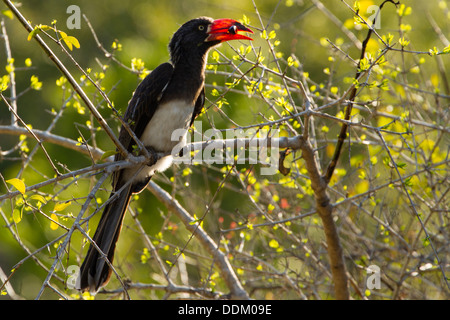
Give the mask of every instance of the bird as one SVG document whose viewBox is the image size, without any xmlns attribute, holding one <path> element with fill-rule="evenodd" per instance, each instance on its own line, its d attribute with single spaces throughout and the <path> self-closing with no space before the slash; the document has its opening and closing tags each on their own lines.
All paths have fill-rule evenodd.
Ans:
<svg viewBox="0 0 450 320">
<path fill-rule="evenodd" d="M 234 40 L 253 40 L 243 33 L 253 33 L 252 30 L 235 20 L 227 18 L 215 20 L 209 17 L 199 17 L 186 22 L 174 33 L 169 43 L 170 61 L 161 64 L 145 77 L 135 90 L 122 119 L 129 125 L 128 130 L 123 124 L 119 132 L 119 140 L 130 153 L 136 153 L 137 143 L 128 131 L 130 128 L 151 154 L 165 154 L 153 164 L 123 168 L 112 173 L 112 189 L 110 197 L 104 209 L 92 240 L 95 242 L 95 246 L 91 243 L 79 271 L 76 286 L 78 290 L 96 293 L 109 282 L 112 272 L 109 265 L 113 263 L 116 244 L 122 227 L 122 223 L 132 195 L 141 192 L 147 185 L 154 174 L 165 170 L 171 165 L 173 158 L 170 151 L 184 143 L 187 132 L 203 108 L 205 101 L 205 73 L 208 51 L 223 42 Z M 177 141 L 172 141 L 172 132 L 179 129 L 184 130 L 184 135 Z M 117 151 L 113 161 L 123 161 L 126 157 Z M 105 261 L 106 256 L 109 264 Z"/>
</svg>

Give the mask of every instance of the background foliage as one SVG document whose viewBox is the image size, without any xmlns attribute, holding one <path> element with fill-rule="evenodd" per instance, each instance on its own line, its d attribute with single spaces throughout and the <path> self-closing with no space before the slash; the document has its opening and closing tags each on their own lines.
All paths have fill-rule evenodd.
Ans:
<svg viewBox="0 0 450 320">
<path fill-rule="evenodd" d="M 167 44 L 174 31 L 186 20 L 202 15 L 239 19 L 254 29 L 254 42 L 227 43 L 210 53 L 207 78 L 207 101 L 201 129 L 270 128 L 289 138 L 305 134 L 305 123 L 318 168 L 324 172 L 332 159 L 342 124 L 350 124 L 340 158 L 327 188 L 343 252 L 352 299 L 448 299 L 449 238 L 448 219 L 449 106 L 450 90 L 448 79 L 450 14 L 447 1 L 404 1 L 397 6 L 387 2 L 381 12 L 380 23 L 365 46 L 371 5 L 381 5 L 381 1 L 285 1 L 132 1 L 80 1 L 76 2 L 92 26 L 81 18 L 81 28 L 70 30 L 66 25 L 68 1 L 23 1 L 19 10 L 34 25 L 53 26 L 78 40 L 68 52 L 122 113 L 139 81 L 152 69 L 168 59 Z M 68 285 L 69 267 L 80 265 L 88 245 L 79 231 L 74 232 L 63 252 L 57 251 L 103 172 L 96 169 L 71 178 L 70 172 L 106 162 L 100 154 L 116 148 L 80 98 L 50 60 L 3 4 L 1 47 L 0 53 L 3 101 L 0 105 L 0 214 L 0 262 L 2 285 L 2 299 L 19 298 L 93 298 L 87 294 L 82 296 Z M 259 299 L 327 299 L 335 297 L 322 222 L 316 211 L 315 195 L 301 150 L 293 147 L 282 163 L 288 173 L 262 177 L 258 165 L 177 165 L 152 179 L 192 215 L 225 255 L 250 298 Z M 224 297 L 230 290 L 216 262 L 169 206 L 151 188 L 134 198 L 120 238 L 114 264 L 132 299 L 152 299 L 190 297 Z M 93 84 L 81 73 L 61 47 L 40 33 L 70 71 L 115 133 L 121 124 Z M 19 117 L 33 129 L 53 134 L 43 145 L 58 171 L 69 177 L 39 186 L 55 177 L 55 171 L 41 147 L 21 123 L 12 125 L 10 108 L 15 100 Z M 109 196 L 110 184 L 107 178 L 84 215 L 87 219 Z M 96 298 L 125 298 L 123 286 L 114 276 L 109 285 Z M 381 288 L 368 288 L 369 265 L 381 268 Z M 350 119 L 343 120 L 351 88 L 357 89 Z M 96 215 L 88 222 L 91 236 L 100 215 Z M 367 51 L 359 63 L 362 47 Z M 297 115 L 311 107 L 312 113 Z M 86 144 L 97 150 L 86 152 Z M 357 70 L 363 75 L 354 81 Z"/>
</svg>

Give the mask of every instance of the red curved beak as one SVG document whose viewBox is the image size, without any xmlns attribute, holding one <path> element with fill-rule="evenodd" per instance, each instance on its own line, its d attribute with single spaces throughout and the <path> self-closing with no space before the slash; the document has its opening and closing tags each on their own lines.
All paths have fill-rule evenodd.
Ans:
<svg viewBox="0 0 450 320">
<path fill-rule="evenodd" d="M 230 19 L 218 19 L 213 22 L 209 27 L 207 32 L 209 35 L 205 41 L 218 41 L 223 42 L 231 40 L 236 40 L 240 39 L 245 40 L 254 40 L 246 35 L 239 34 L 239 32 L 247 32 L 252 33 L 254 32 L 237 21 Z"/>
</svg>

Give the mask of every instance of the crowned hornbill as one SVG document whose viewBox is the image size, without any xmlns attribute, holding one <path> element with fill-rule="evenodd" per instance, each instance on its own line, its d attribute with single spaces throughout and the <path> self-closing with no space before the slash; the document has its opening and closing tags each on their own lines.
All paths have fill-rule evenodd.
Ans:
<svg viewBox="0 0 450 320">
<path fill-rule="evenodd" d="M 176 31 L 169 45 L 171 63 L 163 63 L 151 72 L 139 85 L 133 95 L 124 116 L 124 120 L 147 149 L 159 153 L 169 154 L 174 147 L 184 140 L 188 129 L 203 107 L 205 98 L 204 87 L 206 61 L 208 50 L 224 41 L 239 39 L 253 40 L 239 32 L 253 32 L 233 19 L 220 19 L 216 20 L 206 17 L 202 17 L 186 22 Z M 132 194 L 141 192 L 147 185 L 153 174 L 157 171 L 161 172 L 169 167 L 172 161 L 172 156 L 164 156 L 148 167 L 140 165 L 118 170 L 113 174 L 112 191 L 109 201 L 105 207 L 93 239 L 97 246 L 112 264 L 116 244 L 121 228 L 123 219 Z M 111 274 L 111 269 L 97 249 L 91 243 L 77 280 L 77 289 L 95 292 L 107 283 Z M 129 152 L 133 152 L 137 144 L 123 125 L 119 134 L 119 140 Z M 184 129 L 185 133 L 181 141 L 171 141 L 172 132 L 177 129 Z M 116 153 L 115 161 L 124 160 L 123 155 Z"/>
</svg>

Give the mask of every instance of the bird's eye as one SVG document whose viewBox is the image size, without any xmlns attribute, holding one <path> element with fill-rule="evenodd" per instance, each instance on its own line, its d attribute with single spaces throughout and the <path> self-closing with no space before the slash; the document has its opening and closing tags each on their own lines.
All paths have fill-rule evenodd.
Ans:
<svg viewBox="0 0 450 320">
<path fill-rule="evenodd" d="M 198 28 L 201 32 L 202 31 L 205 29 L 205 26 L 203 25 L 199 25 Z"/>
<path fill-rule="evenodd" d="M 229 33 L 233 34 L 233 35 L 237 33 L 237 27 L 234 25 L 232 25 L 228 30 Z"/>
</svg>

